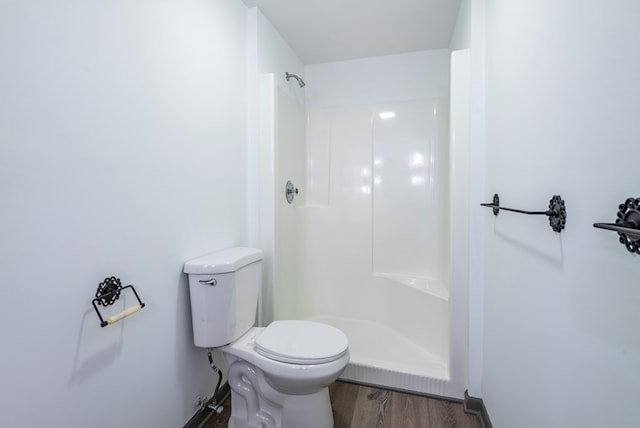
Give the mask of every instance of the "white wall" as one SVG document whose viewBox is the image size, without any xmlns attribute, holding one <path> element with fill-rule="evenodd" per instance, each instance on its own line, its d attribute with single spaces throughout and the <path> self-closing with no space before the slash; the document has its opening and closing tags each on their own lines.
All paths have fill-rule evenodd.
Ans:
<svg viewBox="0 0 640 428">
<path fill-rule="evenodd" d="M 487 200 L 499 192 L 503 205 L 526 209 L 544 209 L 553 194 L 562 195 L 567 205 L 567 228 L 560 234 L 552 232 L 544 218 L 502 213 L 496 219 L 488 209 L 485 213 L 486 251 L 486 279 L 484 399 L 495 427 L 620 427 L 637 425 L 640 347 L 638 339 L 640 288 L 637 280 L 640 260 L 619 244 L 617 234 L 592 228 L 592 222 L 614 222 L 619 204 L 627 198 L 640 196 L 635 173 L 640 152 L 639 89 L 640 59 L 636 53 L 640 30 L 637 24 L 640 3 L 621 0 L 606 2 L 591 0 L 576 2 L 487 0 Z"/>
<path fill-rule="evenodd" d="M 450 206 L 449 212 L 450 236 L 450 257 L 453 262 L 450 270 L 451 294 L 450 298 L 452 302 L 450 314 L 451 324 L 454 328 L 451 339 L 452 373 L 458 373 L 462 389 L 469 390 L 472 382 L 470 359 L 477 350 L 473 349 L 469 334 L 470 328 L 469 322 L 471 313 L 469 304 L 470 284 L 470 216 L 471 158 L 470 154 L 471 76 L 471 53 L 468 49 L 451 52 L 451 63 L 450 116 L 449 122 L 450 136 L 450 192 L 449 198 Z"/>
<path fill-rule="evenodd" d="M 467 285 L 466 290 L 454 289 L 452 297 L 459 302 L 452 313 L 452 318 L 466 323 L 466 337 L 456 336 L 452 338 L 452 354 L 459 354 L 458 348 L 466 349 L 467 360 L 458 364 L 465 364 L 464 372 L 466 376 L 464 386 L 471 397 L 482 396 L 482 361 L 483 303 L 481 298 L 483 291 L 482 275 L 477 275 L 483 266 L 477 250 L 481 247 L 481 235 L 477 226 L 477 201 L 482 199 L 484 179 L 483 162 L 484 140 L 484 99 L 478 99 L 478 88 L 483 88 L 482 64 L 478 64 L 478 58 L 483 58 L 482 42 L 484 38 L 483 29 L 477 25 L 484 23 L 484 18 L 479 12 L 482 1 L 461 0 L 458 14 L 450 42 L 451 56 L 451 138 L 454 162 L 452 168 L 459 168 L 458 172 L 452 175 L 452 222 L 455 226 L 452 230 L 452 254 L 456 255 L 457 262 L 452 268 L 452 283 L 462 283 Z"/>
<path fill-rule="evenodd" d="M 307 108 L 370 104 L 382 101 L 402 101 L 447 96 L 449 88 L 449 50 L 443 49 L 417 52 L 319 64 L 305 66 L 304 71 L 308 85 L 305 90 Z"/>
<path fill-rule="evenodd" d="M 462 0 L 456 32 L 462 29 L 463 8 L 470 7 L 470 28 L 467 29 L 470 43 L 469 58 L 470 77 L 469 158 L 469 222 L 468 305 L 468 373 L 467 386 L 469 395 L 473 397 L 483 397 L 482 388 L 484 332 L 484 282 L 485 278 L 484 223 L 485 209 L 479 205 L 486 201 L 485 190 L 486 123 L 485 116 L 486 93 L 485 76 L 485 20 L 485 0 Z"/>
<path fill-rule="evenodd" d="M 457 18 L 456 21 L 449 46 L 451 50 L 456 50 L 467 49 L 471 47 L 472 41 L 471 29 L 472 25 L 472 15 L 473 9 L 471 0 L 461 0 Z"/>
<path fill-rule="evenodd" d="M 302 62 L 291 48 L 269 21 L 258 9 L 257 12 L 258 40 L 258 69 L 259 73 L 274 73 L 276 84 L 287 94 L 295 98 L 298 102 L 302 104 L 304 100 L 302 93 L 296 81 L 292 79 L 288 82 L 285 77 L 286 72 L 292 73 L 304 78 L 304 67 Z"/>
<path fill-rule="evenodd" d="M 250 102 L 250 120 L 249 143 L 251 148 L 249 152 L 249 178 L 250 182 L 249 195 L 249 230 L 251 243 L 264 251 L 265 257 L 263 264 L 263 285 L 258 323 L 265 325 L 272 320 L 275 303 L 272 298 L 274 280 L 276 221 L 276 205 L 284 196 L 284 183 L 276 174 L 289 175 L 287 170 L 276 170 L 277 156 L 277 112 L 276 98 L 286 104 L 285 96 L 295 100 L 299 107 L 304 104 L 304 92 L 294 80 L 289 81 L 285 80 L 285 71 L 304 77 L 303 64 L 290 47 L 259 9 L 254 7 L 248 10 L 249 20 L 250 43 L 254 44 L 256 50 L 250 53 L 249 60 L 252 65 L 249 72 Z M 295 236 L 295 229 L 281 228 L 278 232 L 285 241 L 291 241 Z M 305 164 L 302 157 L 298 162 L 291 162 L 292 167 Z M 305 122 L 303 115 L 299 124 L 304 131 Z"/>
<path fill-rule="evenodd" d="M 245 25 L 246 9 L 239 0 L 166 2 L 148 1 L 61 1 L 54 3 L 38 1 L 3 2 L 0 8 L 0 117 L 0 276 L 3 286 L 0 370 L 1 385 L 0 425 L 6 427 L 56 426 L 127 427 L 179 427 L 193 414 L 196 394 L 210 394 L 214 381 L 203 351 L 193 347 L 186 277 L 181 273 L 184 261 L 211 250 L 246 243 L 247 146 Z M 99 282 L 111 274 L 135 285 L 147 308 L 118 324 L 101 329 L 90 303 Z M 117 304 L 120 309 L 133 303 L 132 295 Z"/>
<path fill-rule="evenodd" d="M 304 205 L 306 191 L 304 185 L 306 152 L 305 137 L 307 110 L 281 89 L 277 89 L 275 95 L 275 134 L 274 167 L 275 189 L 272 196 L 275 215 L 274 223 L 275 229 L 273 290 L 276 297 L 272 304 L 274 319 L 299 319 L 297 307 L 301 304 L 298 295 L 303 286 L 300 282 L 299 273 L 300 262 L 299 257 L 301 251 L 299 238 L 300 232 L 298 207 Z M 285 186 L 289 180 L 299 190 L 299 194 L 294 194 L 291 204 L 286 198 Z"/>
</svg>

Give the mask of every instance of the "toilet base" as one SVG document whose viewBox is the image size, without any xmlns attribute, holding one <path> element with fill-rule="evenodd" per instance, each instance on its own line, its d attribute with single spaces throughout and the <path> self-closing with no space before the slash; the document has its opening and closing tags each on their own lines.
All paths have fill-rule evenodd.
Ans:
<svg viewBox="0 0 640 428">
<path fill-rule="evenodd" d="M 301 395 L 284 394 L 276 390 L 268 384 L 261 370 L 242 360 L 237 360 L 230 365 L 228 377 L 231 390 L 231 416 L 228 424 L 228 428 L 333 428 L 334 424 L 329 395 L 328 387 L 324 387 L 313 393 Z"/>
</svg>

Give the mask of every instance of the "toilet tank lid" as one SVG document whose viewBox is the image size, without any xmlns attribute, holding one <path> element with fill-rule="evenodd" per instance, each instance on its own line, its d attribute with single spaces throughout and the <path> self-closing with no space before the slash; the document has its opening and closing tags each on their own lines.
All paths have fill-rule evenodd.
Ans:
<svg viewBox="0 0 640 428">
<path fill-rule="evenodd" d="M 233 247 L 211 253 L 186 262 L 184 266 L 184 273 L 191 274 L 212 274 L 234 272 L 242 267 L 260 260 L 264 257 L 261 250 L 252 248 L 238 247 Z"/>
</svg>

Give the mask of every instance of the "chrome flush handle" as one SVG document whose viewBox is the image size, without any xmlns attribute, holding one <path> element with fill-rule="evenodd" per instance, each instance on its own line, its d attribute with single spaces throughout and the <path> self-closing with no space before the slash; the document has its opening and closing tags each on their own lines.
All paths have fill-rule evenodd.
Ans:
<svg viewBox="0 0 640 428">
<path fill-rule="evenodd" d="M 206 284 L 207 285 L 216 286 L 217 284 L 217 280 L 214 278 L 213 278 L 209 280 L 199 280 L 200 283 L 204 285 Z"/>
</svg>

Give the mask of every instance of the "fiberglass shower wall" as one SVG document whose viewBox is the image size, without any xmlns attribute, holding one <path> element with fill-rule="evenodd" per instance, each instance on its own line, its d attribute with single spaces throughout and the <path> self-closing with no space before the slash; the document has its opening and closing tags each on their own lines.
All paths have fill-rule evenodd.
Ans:
<svg viewBox="0 0 640 428">
<path fill-rule="evenodd" d="M 449 186 L 448 103 L 446 98 L 433 99 L 389 104 L 373 110 L 372 221 L 372 274 L 445 298 L 448 296 L 449 270 Z"/>
<path fill-rule="evenodd" d="M 448 202 L 448 99 L 442 98 L 356 106 L 310 109 L 307 133 L 307 170 L 306 205 L 299 212 L 299 249 L 298 316 L 332 324 L 344 330 L 351 340 L 352 362 L 390 367 L 436 377 L 447 378 L 449 321 L 448 302 L 449 241 Z M 389 355 L 388 344 L 400 337 L 412 343 L 405 348 L 396 346 L 397 355 Z M 421 354 L 430 367 L 426 369 L 417 361 L 407 360 L 407 354 Z M 373 330 L 386 333 L 370 337 Z"/>
<path fill-rule="evenodd" d="M 449 253 L 448 191 L 449 187 L 448 104 L 447 97 L 371 105 L 312 109 L 308 111 L 306 198 L 304 221 L 305 242 L 301 250 L 308 256 L 305 271 L 315 278 L 334 275 L 331 271 L 339 270 L 349 282 L 371 282 L 371 276 L 387 279 L 446 299 L 448 295 Z M 324 265 L 323 261 L 331 260 L 332 269 Z"/>
<path fill-rule="evenodd" d="M 295 265 L 295 284 L 288 286 L 276 284 L 277 289 L 288 289 L 287 304 L 276 311 L 276 318 L 294 317 L 317 320 L 339 327 L 349 336 L 352 366 L 383 367 L 387 370 L 443 380 L 449 379 L 450 318 L 449 301 L 450 266 L 449 259 L 449 149 L 448 142 L 449 112 L 448 91 L 449 53 L 445 51 L 425 52 L 305 67 L 307 112 L 306 133 L 306 176 L 301 189 L 305 199 L 295 209 L 296 251 L 290 262 Z M 385 385 L 385 378 L 358 379 Z M 409 389 L 409 383 L 391 385 Z M 344 374 L 349 379 L 351 367 Z"/>
</svg>

